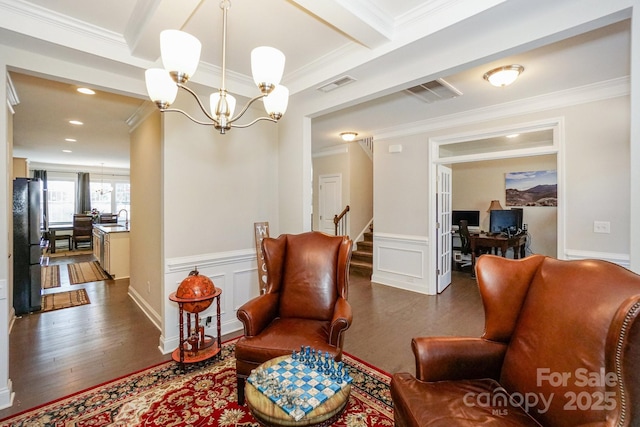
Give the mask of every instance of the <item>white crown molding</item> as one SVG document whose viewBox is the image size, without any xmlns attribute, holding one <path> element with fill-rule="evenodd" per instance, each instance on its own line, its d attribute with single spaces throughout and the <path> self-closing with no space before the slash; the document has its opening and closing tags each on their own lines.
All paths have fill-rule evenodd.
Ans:
<svg viewBox="0 0 640 427">
<path fill-rule="evenodd" d="M 133 132 L 137 127 L 153 113 L 158 110 L 154 103 L 150 101 L 142 103 L 136 111 L 125 121 L 129 128 L 129 133 Z"/>
<path fill-rule="evenodd" d="M 312 158 L 317 158 L 330 156 L 337 155 L 347 154 L 349 151 L 348 146 L 344 145 L 339 145 L 319 150 L 312 154 Z"/>
<path fill-rule="evenodd" d="M 337 2 L 344 8 L 360 18 L 368 25 L 380 33 L 389 40 L 392 36 L 395 28 L 394 20 L 375 4 L 369 0 L 337 0 Z"/>
<path fill-rule="evenodd" d="M 437 130 L 451 128 L 468 124 L 481 122 L 571 106 L 617 97 L 629 95 L 630 91 L 630 80 L 627 76 L 619 78 L 584 86 L 515 101 L 444 116 L 431 118 L 427 120 L 381 129 L 372 132 L 377 141 L 431 132 Z"/>
<path fill-rule="evenodd" d="M 459 0 L 430 0 L 422 3 L 401 15 L 395 18 L 394 27 L 400 29 L 408 25 L 410 26 L 425 19 L 426 18 L 435 14 L 438 14 L 451 8 L 456 4 L 462 2 Z"/>
<path fill-rule="evenodd" d="M 124 38 L 119 34 L 94 25 L 89 24 L 83 21 L 66 16 L 49 9 L 33 4 L 23 0 L 11 0 L 13 1 L 2 0 L 0 3 L 0 11 L 6 16 L 17 15 L 36 22 L 41 25 L 50 26 L 74 33 L 79 34 L 111 43 L 122 46 L 127 46 Z"/>
<path fill-rule="evenodd" d="M 130 17 L 125 27 L 124 34 L 125 40 L 134 41 L 139 40 L 140 36 L 144 29 L 148 20 L 153 16 L 153 12 L 158 8 L 161 0 L 137 0 L 136 4 Z"/>
<path fill-rule="evenodd" d="M 6 73 L 6 91 L 7 101 L 13 113 L 13 106 L 18 105 L 20 102 L 16 91 L 13 82 L 9 73 Z"/>
</svg>

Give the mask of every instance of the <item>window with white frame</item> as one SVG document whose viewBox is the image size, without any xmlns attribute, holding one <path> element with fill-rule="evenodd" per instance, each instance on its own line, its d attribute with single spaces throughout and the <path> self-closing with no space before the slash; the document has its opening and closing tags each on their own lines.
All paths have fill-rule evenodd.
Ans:
<svg viewBox="0 0 640 427">
<path fill-rule="evenodd" d="M 98 173 L 90 174 L 91 207 L 96 209 L 101 213 L 118 213 L 122 208 L 127 210 L 129 219 L 131 218 L 130 199 L 130 187 L 129 176 L 119 175 L 102 176 Z M 72 222 L 75 211 L 76 188 L 77 174 L 72 172 L 49 172 L 47 181 L 48 189 L 48 213 L 49 225 L 62 224 L 67 224 Z M 123 222 L 125 216 L 123 212 L 122 218 Z"/>
</svg>

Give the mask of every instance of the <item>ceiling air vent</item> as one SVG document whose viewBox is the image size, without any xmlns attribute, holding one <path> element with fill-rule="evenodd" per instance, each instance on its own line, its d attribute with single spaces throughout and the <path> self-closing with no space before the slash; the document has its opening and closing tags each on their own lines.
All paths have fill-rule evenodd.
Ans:
<svg viewBox="0 0 640 427">
<path fill-rule="evenodd" d="M 337 79 L 322 86 L 317 88 L 318 90 L 326 93 L 353 82 L 357 80 L 350 76 L 344 76 Z"/>
<path fill-rule="evenodd" d="M 442 100 L 451 99 L 462 95 L 462 92 L 458 90 L 443 79 L 439 79 L 425 83 L 406 89 L 405 91 L 426 103 L 431 103 Z"/>
</svg>

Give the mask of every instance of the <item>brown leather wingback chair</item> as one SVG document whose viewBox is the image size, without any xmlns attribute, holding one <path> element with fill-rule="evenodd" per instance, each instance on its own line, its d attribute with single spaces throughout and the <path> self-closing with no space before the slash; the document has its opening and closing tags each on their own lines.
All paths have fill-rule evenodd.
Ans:
<svg viewBox="0 0 640 427">
<path fill-rule="evenodd" d="M 352 319 L 352 310 L 347 300 L 349 267 L 353 242 L 346 236 L 333 236 L 319 232 L 308 232 L 301 234 L 285 234 L 275 238 L 264 238 L 262 245 L 267 272 L 267 281 L 265 293 L 249 301 L 238 309 L 237 316 L 244 326 L 244 336 L 236 343 L 235 350 L 239 404 L 244 404 L 244 382 L 252 370 L 267 360 L 299 350 L 302 345 L 309 346 L 323 352 L 329 352 L 337 360 L 341 360 L 344 333 L 350 326 Z"/>
<path fill-rule="evenodd" d="M 416 362 L 416 376 L 406 373 L 394 374 L 391 387 L 396 426 L 571 426 L 639 426 L 640 420 L 640 276 L 620 266 L 604 261 L 590 260 L 564 261 L 536 255 L 518 261 L 490 255 L 482 255 L 477 262 L 476 273 L 485 311 L 485 331 L 481 338 L 435 337 L 414 338 L 411 343 Z"/>
</svg>

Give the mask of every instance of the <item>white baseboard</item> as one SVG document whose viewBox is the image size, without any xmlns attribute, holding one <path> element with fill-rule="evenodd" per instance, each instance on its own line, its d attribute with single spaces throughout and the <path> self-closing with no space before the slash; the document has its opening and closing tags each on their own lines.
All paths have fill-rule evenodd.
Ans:
<svg viewBox="0 0 640 427">
<path fill-rule="evenodd" d="M 161 331 L 161 317 L 133 287 L 129 286 L 128 290 L 128 294 L 149 319 L 155 325 L 157 329 Z"/>
<path fill-rule="evenodd" d="M 0 388 L 0 410 L 11 407 L 13 404 L 15 394 L 12 390 L 12 381 L 9 379 L 5 388 Z"/>
</svg>

